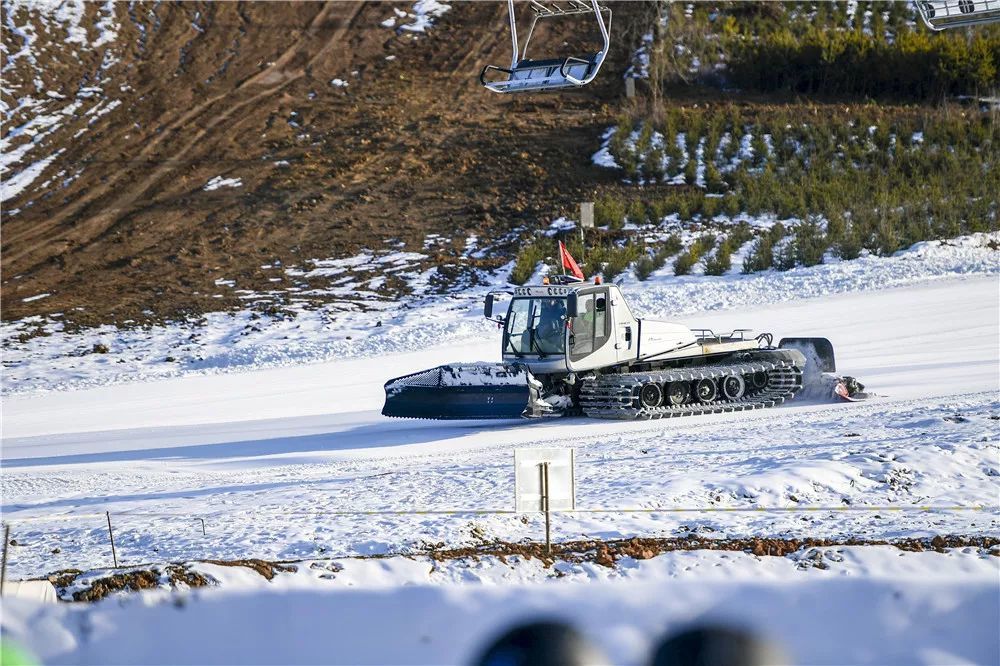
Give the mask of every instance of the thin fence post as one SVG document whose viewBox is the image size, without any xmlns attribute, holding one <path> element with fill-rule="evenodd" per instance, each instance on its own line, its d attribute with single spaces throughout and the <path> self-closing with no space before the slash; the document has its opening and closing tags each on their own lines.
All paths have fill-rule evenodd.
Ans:
<svg viewBox="0 0 1000 666">
<path fill-rule="evenodd" d="M 203 536 L 206 536 L 206 527 L 204 518 L 199 518 L 201 525 Z"/>
<path fill-rule="evenodd" d="M 10 528 L 9 524 L 4 524 L 4 537 L 2 555 L 2 563 L 0 563 L 0 596 L 2 596 L 5 584 L 7 562 L 9 539 L 9 534 Z"/>
<path fill-rule="evenodd" d="M 114 568 L 118 568 L 118 563 L 114 541 L 111 520 L 109 511 L 106 511 L 107 522 L 108 526 L 109 535 L 111 546 L 113 556 Z"/>
<path fill-rule="evenodd" d="M 542 482 L 542 508 L 545 514 L 545 532 L 546 554 L 551 554 L 551 534 L 549 486 L 549 462 L 541 462 Z"/>
</svg>

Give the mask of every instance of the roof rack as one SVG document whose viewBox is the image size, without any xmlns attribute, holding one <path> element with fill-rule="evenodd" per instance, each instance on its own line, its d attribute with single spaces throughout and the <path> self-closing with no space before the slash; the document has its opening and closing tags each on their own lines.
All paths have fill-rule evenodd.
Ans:
<svg viewBox="0 0 1000 666">
<path fill-rule="evenodd" d="M 487 64 L 480 73 L 480 83 L 492 92 L 503 93 L 540 91 L 582 86 L 591 82 L 596 76 L 608 53 L 610 46 L 609 30 L 611 21 L 611 10 L 605 6 L 599 5 L 598 0 L 566 0 L 554 1 L 528 0 L 534 15 L 527 37 L 522 47 L 518 39 L 514 4 L 513 0 L 508 0 L 508 6 L 513 54 L 510 69 Z M 532 60 L 527 57 L 527 48 L 539 19 L 579 15 L 594 14 L 603 40 L 603 47 L 599 52 L 546 60 Z M 490 71 L 506 74 L 506 78 L 487 80 L 487 75 Z"/>
<path fill-rule="evenodd" d="M 917 0 L 916 4 L 921 17 L 926 25 L 933 30 L 937 31 L 949 28 L 963 27 L 979 25 L 1000 21 L 1000 0 Z"/>
</svg>

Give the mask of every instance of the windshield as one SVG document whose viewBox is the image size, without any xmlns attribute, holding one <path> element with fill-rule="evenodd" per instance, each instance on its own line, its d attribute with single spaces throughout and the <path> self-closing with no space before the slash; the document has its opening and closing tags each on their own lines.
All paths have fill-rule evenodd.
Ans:
<svg viewBox="0 0 1000 666">
<path fill-rule="evenodd" d="M 565 349 L 566 309 L 565 298 L 517 298 L 512 301 L 506 327 L 506 342 L 505 351 L 517 354 L 562 355 Z"/>
</svg>

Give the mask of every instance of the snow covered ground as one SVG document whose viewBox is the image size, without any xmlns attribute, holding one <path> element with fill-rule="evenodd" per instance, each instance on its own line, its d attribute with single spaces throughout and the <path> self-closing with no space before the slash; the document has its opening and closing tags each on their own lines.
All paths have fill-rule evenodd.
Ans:
<svg viewBox="0 0 1000 666">
<path fill-rule="evenodd" d="M 150 661 L 136 637 L 141 626 L 240 632 L 255 637 L 223 657 L 176 640 L 160 661 L 273 661 L 275 653 L 253 648 L 272 640 L 290 650 L 289 661 L 328 661 L 319 642 L 296 641 L 327 605 L 336 604 L 338 622 L 318 633 L 337 641 L 339 661 L 463 662 L 503 620 L 549 609 L 588 629 L 616 663 L 639 663 L 663 628 L 753 605 L 750 623 L 778 634 L 797 662 L 997 662 L 996 643 L 983 628 L 996 627 L 1000 558 L 974 548 L 907 554 L 890 547 L 845 547 L 820 554 L 827 568 L 809 566 L 807 552 L 779 558 L 707 551 L 675 552 L 607 567 L 488 559 L 435 565 L 425 557 L 358 560 L 351 557 L 385 553 L 418 554 L 428 543 L 461 544 L 542 538 L 540 518 L 512 515 L 513 448 L 523 446 L 575 447 L 580 509 L 649 509 L 649 513 L 581 512 L 556 515 L 553 538 L 698 535 L 710 538 L 753 536 L 886 538 L 1000 534 L 1000 283 L 996 252 L 981 243 L 921 246 L 899 256 L 760 275 L 656 280 L 624 287 L 643 315 L 671 315 L 689 325 L 722 331 L 745 326 L 785 335 L 825 335 L 835 343 L 840 371 L 859 377 L 879 397 L 862 404 L 799 401 L 774 410 L 648 423 L 618 423 L 582 419 L 435 423 L 381 418 L 382 383 L 391 377 L 450 361 L 496 360 L 499 333 L 481 322 L 473 295 L 407 311 L 397 325 L 358 336 L 354 357 L 301 364 L 337 355 L 335 344 L 315 341 L 316 356 L 298 356 L 298 337 L 285 342 L 285 364 L 232 361 L 257 354 L 217 340 L 220 368 L 128 384 L 113 364 L 86 367 L 76 379 L 90 388 L 39 392 L 69 376 L 53 345 L 78 344 L 62 333 L 16 355 L 27 386 L 3 399 L 2 511 L 14 537 L 7 574 L 16 579 L 69 567 L 102 568 L 110 565 L 104 510 L 113 516 L 118 559 L 125 564 L 255 557 L 304 561 L 298 571 L 265 583 L 255 574 L 210 572 L 223 589 L 196 593 L 192 604 L 162 605 L 158 594 L 76 610 L 5 603 L 4 629 L 55 663 Z M 384 612 L 383 641 L 357 628 L 350 618 Z M 459 510 L 467 513 L 420 515 L 345 515 L 343 511 Z M 805 618 L 822 601 L 828 622 Z M 207 617 L 242 618 L 221 628 Z M 552 586 L 545 595 L 531 594 L 541 584 Z M 165 343 L 151 334 L 144 344 Z"/>
<path fill-rule="evenodd" d="M 647 664 L 656 641 L 695 622 L 743 626 L 775 642 L 793 664 L 886 664 L 997 663 L 996 625 L 1000 620 L 996 598 L 997 587 L 975 578 L 839 579 L 814 578 L 794 585 L 771 580 L 672 580 L 664 569 L 644 580 L 547 585 L 544 596 L 523 585 L 456 587 L 411 586 L 388 589 L 318 590 L 278 590 L 179 596 L 174 603 L 156 603 L 163 595 L 83 606 L 64 605 L 44 607 L 7 601 L 3 622 L 8 640 L 20 640 L 48 663 L 82 664 L 329 663 L 374 664 L 470 664 L 500 630 L 511 624 L 539 618 L 557 619 L 577 627 L 614 664 Z"/>
<path fill-rule="evenodd" d="M 390 377 L 449 361 L 496 358 L 496 339 L 389 356 L 219 375 L 196 376 L 75 391 L 9 397 L 4 401 L 3 512 L 21 538 L 9 565 L 12 575 L 40 574 L 65 566 L 97 566 L 108 561 L 102 511 L 115 516 L 119 557 L 125 562 L 206 557 L 300 558 L 402 551 L 425 542 L 468 543 L 473 533 L 513 540 L 541 535 L 537 520 L 525 525 L 514 515 L 330 516 L 329 511 L 512 509 L 512 448 L 526 445 L 575 446 L 578 450 L 578 505 L 582 508 L 768 508 L 796 506 L 989 505 L 991 511 L 886 514 L 850 511 L 821 513 L 579 514 L 558 517 L 556 537 L 668 534 L 697 525 L 728 535 L 790 534 L 891 536 L 997 532 L 998 471 L 998 281 L 993 275 L 938 280 L 927 284 L 682 317 L 685 323 L 719 329 L 747 326 L 795 335 L 826 334 L 835 342 L 841 371 L 860 377 L 880 398 L 862 405 L 792 403 L 782 409 L 660 423 L 616 423 L 576 418 L 526 422 L 419 422 L 381 418 L 382 383 Z M 204 516 L 209 528 L 204 537 L 195 519 Z"/>
</svg>

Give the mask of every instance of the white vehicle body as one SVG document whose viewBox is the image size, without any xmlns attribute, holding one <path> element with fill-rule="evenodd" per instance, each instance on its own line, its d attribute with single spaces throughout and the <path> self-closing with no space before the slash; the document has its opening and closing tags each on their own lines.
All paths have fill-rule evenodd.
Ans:
<svg viewBox="0 0 1000 666">
<path fill-rule="evenodd" d="M 392 417 L 446 419 L 534 417 L 578 413 L 601 418 L 645 419 L 771 407 L 790 399 L 802 388 L 807 356 L 820 371 L 835 371 L 832 346 L 826 338 L 795 338 L 783 340 L 775 347 L 768 332 L 755 337 L 745 328 L 723 335 L 670 322 L 636 318 L 618 286 L 557 276 L 549 283 L 487 294 L 483 315 L 502 326 L 501 363 L 456 364 L 441 366 L 391 380 L 385 384 L 386 398 L 383 414 Z M 510 298 L 503 315 L 494 315 L 494 302 L 497 297 Z"/>
<path fill-rule="evenodd" d="M 731 352 L 759 347 L 755 339 L 743 339 L 749 331 L 739 330 L 737 335 L 717 336 L 710 331 L 694 331 L 681 324 L 635 317 L 618 286 L 586 283 L 518 287 L 513 291 L 506 315 L 496 320 L 505 324 L 503 351 L 503 362 L 527 365 L 534 374 L 579 373 L 617 366 Z M 566 311 L 561 317 L 565 332 L 561 347 L 539 348 L 526 345 L 511 344 L 511 336 L 524 335 L 527 327 L 518 328 L 519 304 L 529 300 L 564 302 Z M 591 303 L 595 326 L 590 335 L 578 329 Z M 550 322 L 543 321 L 530 323 L 537 329 Z"/>
</svg>

